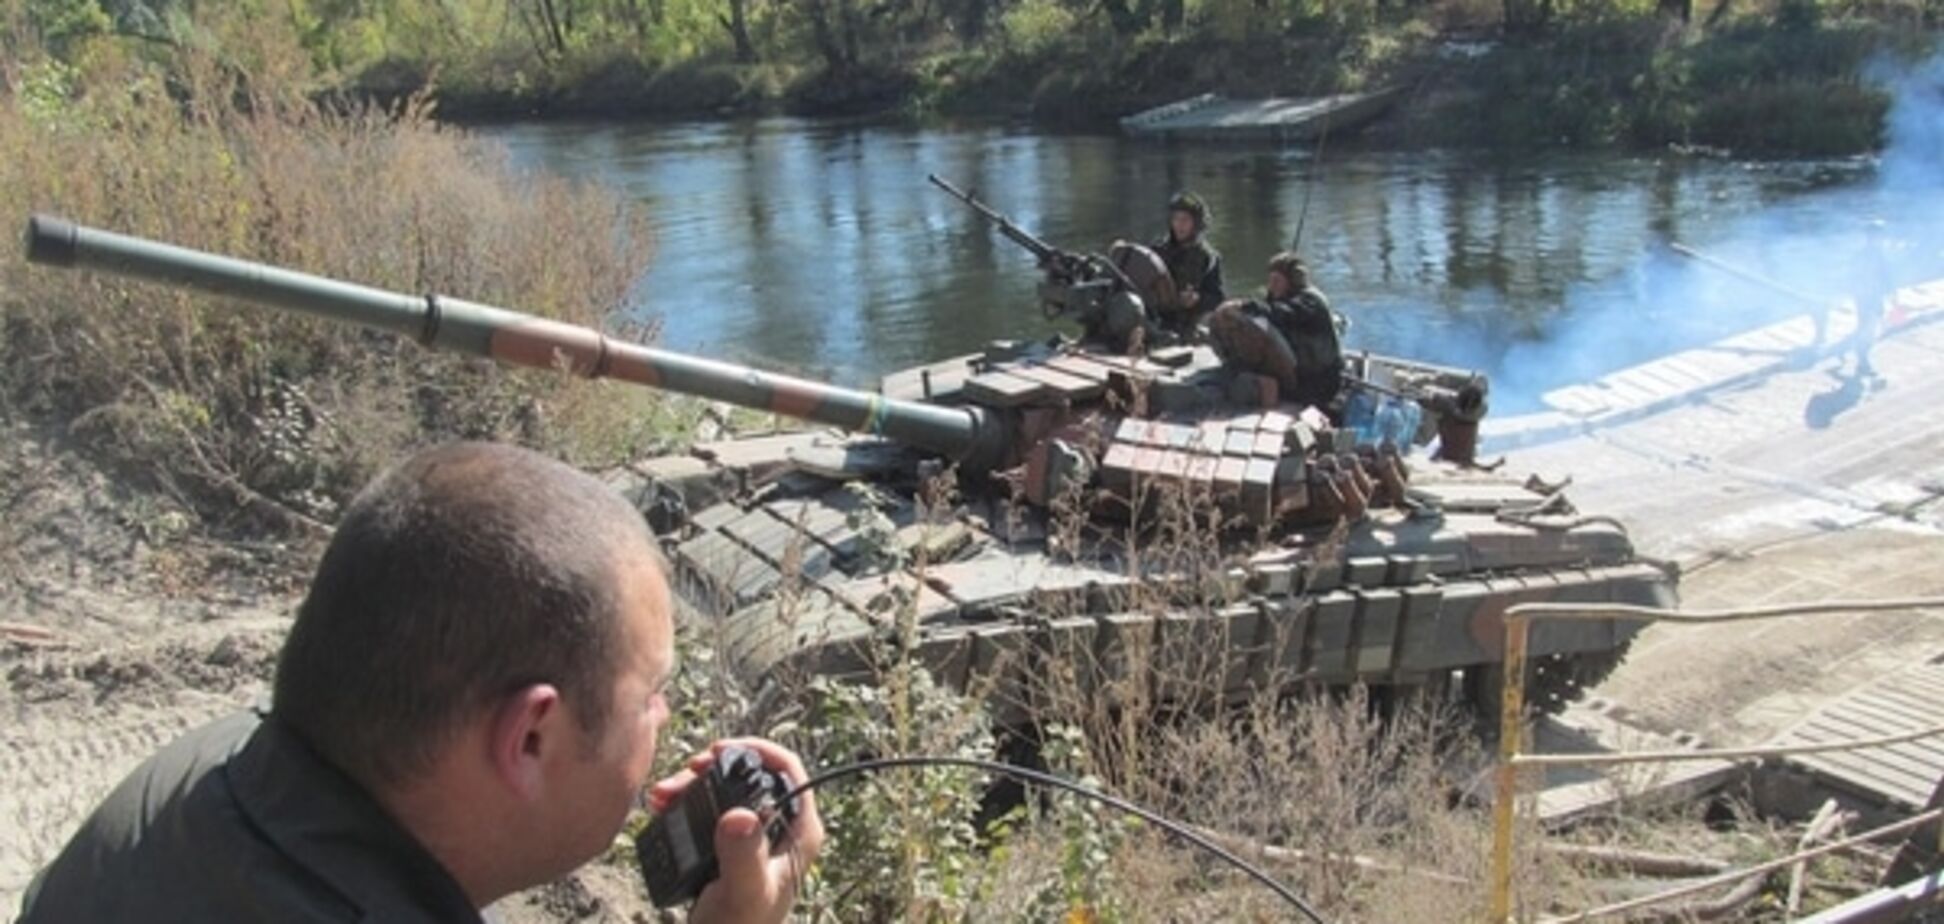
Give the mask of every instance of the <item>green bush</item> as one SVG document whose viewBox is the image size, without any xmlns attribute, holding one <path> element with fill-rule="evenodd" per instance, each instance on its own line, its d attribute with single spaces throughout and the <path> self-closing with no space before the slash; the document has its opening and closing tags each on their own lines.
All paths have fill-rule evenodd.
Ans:
<svg viewBox="0 0 1944 924">
<path fill-rule="evenodd" d="M 1031 57 L 1041 54 L 1067 39 L 1080 20 L 1070 7 L 1055 0 L 1025 0 L 1002 13 L 1001 26 L 1007 50 L 1015 54 Z"/>
<path fill-rule="evenodd" d="M 1478 64 L 1469 82 L 1477 92 L 1457 102 L 1480 119 L 1448 113 L 1439 121 L 1456 129 L 1456 140 L 1510 145 L 1655 146 L 1694 143 L 1754 154 L 1836 155 L 1868 150 L 1877 145 L 1887 98 L 1861 80 L 1866 67 L 1880 56 L 1907 57 L 1922 53 L 1930 43 L 1872 23 L 1848 21 L 1803 28 L 1759 22 L 1743 22 L 1705 33 L 1669 31 L 1665 24 L 1651 19 L 1572 25 L 1547 38 L 1503 48 Z"/>
</svg>

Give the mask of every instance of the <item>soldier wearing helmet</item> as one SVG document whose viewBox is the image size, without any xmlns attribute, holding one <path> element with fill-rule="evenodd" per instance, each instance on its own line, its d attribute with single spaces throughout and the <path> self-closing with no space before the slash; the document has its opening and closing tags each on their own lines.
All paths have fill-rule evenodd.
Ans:
<svg viewBox="0 0 1944 924">
<path fill-rule="evenodd" d="M 1220 306 L 1209 318 L 1211 341 L 1229 369 L 1261 375 L 1276 382 L 1278 399 L 1330 410 L 1338 394 L 1344 371 L 1337 321 L 1326 296 L 1311 282 L 1306 264 L 1295 252 L 1282 252 L 1269 261 L 1266 293 L 1259 299 L 1230 301 Z"/>
<path fill-rule="evenodd" d="M 1168 204 L 1169 223 L 1168 234 L 1153 246 L 1168 267 L 1176 295 L 1174 303 L 1149 306 L 1162 326 L 1178 334 L 1191 333 L 1198 322 L 1224 299 L 1219 253 L 1205 239 L 1211 216 L 1207 204 L 1192 192 L 1181 192 L 1171 198 Z"/>
</svg>

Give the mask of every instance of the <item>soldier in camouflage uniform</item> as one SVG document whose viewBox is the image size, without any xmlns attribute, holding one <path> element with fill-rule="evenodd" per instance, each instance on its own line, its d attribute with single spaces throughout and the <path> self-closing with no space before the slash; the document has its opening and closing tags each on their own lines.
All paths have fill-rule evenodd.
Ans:
<svg viewBox="0 0 1944 924">
<path fill-rule="evenodd" d="M 1167 330 L 1182 335 L 1190 334 L 1199 322 L 1224 299 L 1220 253 L 1205 240 L 1211 216 L 1207 204 L 1191 191 L 1175 194 L 1168 204 L 1169 233 L 1152 246 L 1167 265 L 1177 294 L 1176 303 L 1149 306 L 1157 321 Z"/>
<path fill-rule="evenodd" d="M 1230 369 L 1260 375 L 1276 382 L 1279 400 L 1330 410 L 1340 390 L 1344 369 L 1337 320 L 1326 296 L 1311 282 L 1306 264 L 1295 252 L 1283 252 L 1270 261 L 1266 293 L 1259 299 L 1229 301 L 1220 306 L 1208 320 L 1212 343 Z"/>
</svg>

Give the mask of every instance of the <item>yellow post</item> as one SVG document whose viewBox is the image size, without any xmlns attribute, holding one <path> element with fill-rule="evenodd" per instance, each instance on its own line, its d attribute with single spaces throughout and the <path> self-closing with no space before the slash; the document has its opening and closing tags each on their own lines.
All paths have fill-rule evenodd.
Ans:
<svg viewBox="0 0 1944 924">
<path fill-rule="evenodd" d="M 1508 614 L 1504 619 L 1505 642 L 1502 665 L 1503 669 L 1500 742 L 1494 808 L 1494 830 L 1490 913 L 1493 924 L 1511 921 L 1513 913 L 1513 847 L 1517 777 L 1516 757 L 1520 754 L 1528 628 L 1526 617 Z"/>
</svg>

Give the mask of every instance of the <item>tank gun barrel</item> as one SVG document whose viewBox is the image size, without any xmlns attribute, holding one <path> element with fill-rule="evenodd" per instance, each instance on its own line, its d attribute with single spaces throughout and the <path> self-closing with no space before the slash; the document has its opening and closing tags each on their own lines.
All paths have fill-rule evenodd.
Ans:
<svg viewBox="0 0 1944 924">
<path fill-rule="evenodd" d="M 83 267 L 210 293 L 398 334 L 426 346 L 482 356 L 515 365 L 567 370 L 589 377 L 606 377 L 884 437 L 971 464 L 985 464 L 1003 451 L 1002 428 L 981 410 L 907 401 L 614 339 L 594 329 L 447 296 L 404 294 L 82 226 L 58 218 L 36 215 L 29 220 L 26 239 L 28 261 L 56 267 Z"/>
</svg>

